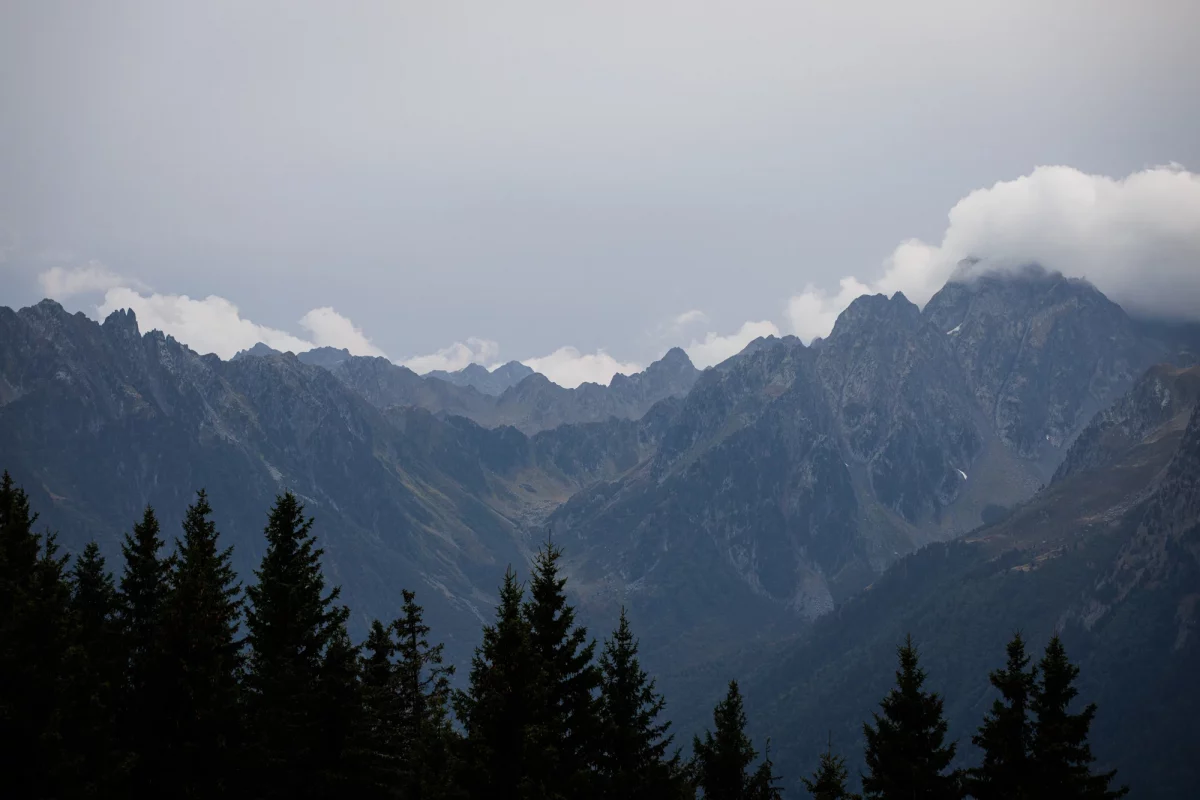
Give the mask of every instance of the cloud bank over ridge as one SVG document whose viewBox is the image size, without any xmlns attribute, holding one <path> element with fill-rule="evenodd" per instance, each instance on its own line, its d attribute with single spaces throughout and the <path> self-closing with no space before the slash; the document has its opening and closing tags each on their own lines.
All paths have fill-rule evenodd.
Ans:
<svg viewBox="0 0 1200 800">
<path fill-rule="evenodd" d="M 729 335 L 687 333 L 710 326 L 710 315 L 696 308 L 671 316 L 658 326 L 658 336 L 668 346 L 681 343 L 698 368 L 712 366 L 742 350 L 754 338 L 779 334 L 784 326 L 806 341 L 829 333 L 842 310 L 861 294 L 901 292 L 921 306 L 954 274 L 963 259 L 981 259 L 958 277 L 973 271 L 1017 268 L 1031 263 L 1087 280 L 1135 315 L 1200 321 L 1200 175 L 1172 165 L 1141 170 L 1119 180 L 1062 166 L 1039 167 L 1024 176 L 973 191 L 952 206 L 940 243 L 931 244 L 914 238 L 900 243 L 882 264 L 881 274 L 876 278 L 843 277 L 834 293 L 810 287 L 786 300 L 783 327 L 768 319 L 746 322 Z M 157 293 L 93 260 L 75 267 L 55 266 L 38 274 L 41 290 L 58 299 L 103 294 L 95 312 L 101 317 L 118 308 L 134 309 L 144 330 L 160 329 L 201 352 L 213 352 L 225 358 L 260 341 L 276 349 L 298 352 L 321 346 L 345 348 L 355 355 L 386 356 L 358 325 L 329 306 L 311 309 L 297 321 L 303 336 L 247 320 L 234 303 L 216 294 L 201 298 Z M 637 373 L 644 365 L 612 355 L 605 349 L 585 353 L 573 346 L 561 346 L 544 355 L 520 359 L 562 386 L 573 387 L 587 381 L 606 384 L 615 373 Z M 493 367 L 501 359 L 498 341 L 471 336 L 437 351 L 395 360 L 417 372 L 460 369 L 473 362 Z"/>
<path fill-rule="evenodd" d="M 869 281 L 851 275 L 841 279 L 837 293 L 825 293 L 810 287 L 789 299 L 786 312 L 794 332 L 806 341 L 829 333 L 838 314 L 861 294 L 901 292 L 921 306 L 950 278 L 961 259 L 982 259 L 972 270 L 1007 269 L 1034 263 L 1071 277 L 1085 278 L 1133 314 L 1200 321 L 1200 176 L 1175 165 L 1145 169 L 1120 179 L 1088 174 L 1067 166 L 1042 166 L 1021 177 L 971 192 L 949 211 L 947 227 L 938 245 L 914 239 L 900 243 L 884 263 L 882 276 Z"/>
</svg>

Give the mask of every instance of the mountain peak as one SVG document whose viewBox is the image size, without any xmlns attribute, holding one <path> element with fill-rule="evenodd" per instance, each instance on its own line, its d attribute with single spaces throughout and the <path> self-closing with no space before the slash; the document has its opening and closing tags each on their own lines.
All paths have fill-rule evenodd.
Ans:
<svg viewBox="0 0 1200 800">
<path fill-rule="evenodd" d="M 920 322 L 921 310 L 899 291 L 890 297 L 883 294 L 863 295 L 855 299 L 839 316 L 829 337 L 834 338 L 848 333 L 861 331 L 862 326 L 900 323 L 911 325 Z"/>
<path fill-rule="evenodd" d="M 32 314 L 36 317 L 47 318 L 59 318 L 69 316 L 61 304 L 51 298 L 46 298 L 32 306 L 22 309 L 22 313 Z"/>
<path fill-rule="evenodd" d="M 55 313 L 64 312 L 65 310 L 59 302 L 50 298 L 45 298 L 33 307 L 42 311 L 47 311 Z"/>
<path fill-rule="evenodd" d="M 119 309 L 109 314 L 102 324 L 104 330 L 115 332 L 125 336 L 139 337 L 140 333 L 135 313 L 132 309 Z"/>
<path fill-rule="evenodd" d="M 687 365 L 694 365 L 685 350 L 680 347 L 676 346 L 669 349 L 657 363 Z"/>
<path fill-rule="evenodd" d="M 258 342 L 251 347 L 237 352 L 230 360 L 236 360 L 247 357 L 264 357 L 272 355 L 280 355 L 282 352 L 275 349 L 262 342 Z"/>
<path fill-rule="evenodd" d="M 658 360 L 652 363 L 643 371 L 643 375 L 664 375 L 689 374 L 696 371 L 692 361 L 684 350 L 678 347 L 673 347 Z"/>
<path fill-rule="evenodd" d="M 303 363 L 329 369 L 350 358 L 352 354 L 345 348 L 335 348 L 326 346 L 317 348 L 298 354 L 299 360 Z"/>
</svg>

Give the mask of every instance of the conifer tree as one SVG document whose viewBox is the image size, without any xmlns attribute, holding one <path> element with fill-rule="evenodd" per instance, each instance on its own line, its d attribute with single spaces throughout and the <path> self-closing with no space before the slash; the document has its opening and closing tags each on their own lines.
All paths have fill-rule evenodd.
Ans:
<svg viewBox="0 0 1200 800">
<path fill-rule="evenodd" d="M 359 675 L 359 651 L 352 644 L 342 619 L 334 628 L 324 651 L 311 702 L 315 716 L 321 723 L 318 728 L 319 740 L 314 751 L 318 779 L 312 789 L 317 796 L 332 798 L 361 796 L 370 785 L 365 746 L 365 730 L 366 718 Z"/>
<path fill-rule="evenodd" d="M 364 769 L 365 792 L 371 797 L 396 797 L 403 785 L 403 753 L 399 733 L 399 705 L 396 688 L 397 680 L 394 658 L 396 649 L 391 626 L 385 626 L 377 619 L 372 622 L 367 639 L 361 649 L 360 666 L 364 711 L 363 744 L 366 762 Z"/>
<path fill-rule="evenodd" d="M 423 610 L 415 601 L 415 593 L 404 589 L 402 616 L 393 623 L 398 661 L 395 668 L 399 716 L 399 738 L 404 757 L 404 796 L 413 800 L 428 800 L 445 796 L 451 789 L 451 743 L 453 732 L 449 722 L 450 679 L 454 667 L 443 664 L 443 644 L 431 645 L 428 638 L 430 630 L 423 620 Z"/>
<path fill-rule="evenodd" d="M 958 775 L 948 770 L 957 746 L 944 743 L 947 726 L 942 713 L 942 698 L 923 689 L 926 673 L 919 667 L 917 651 L 909 635 L 898 651 L 900 667 L 896 674 L 897 684 L 881 702 L 882 714 L 874 714 L 874 725 L 863 724 L 867 744 L 865 758 L 868 771 L 863 778 L 864 795 L 870 800 L 896 800 L 918 797 L 934 800 L 956 800 L 963 796 Z"/>
<path fill-rule="evenodd" d="M 221 549 L 206 493 L 202 489 L 184 515 L 182 538 L 176 541 L 177 556 L 170 571 L 162 626 L 163 666 L 167 676 L 167 705 L 171 726 L 164 766 L 168 767 L 175 796 L 213 797 L 233 790 L 235 759 L 240 756 L 243 730 L 239 690 L 243 661 L 242 644 L 238 637 L 241 614 L 240 588 L 231 562 L 232 548 Z"/>
<path fill-rule="evenodd" d="M 66 556 L 59 556 L 55 535 L 34 533 L 37 516 L 31 512 L 27 496 L 5 472 L 0 479 L 0 737 L 10 766 L 4 776 L 5 788 L 20 797 L 59 796 L 69 791 L 70 768 L 62 747 L 62 725 L 66 703 L 68 649 L 71 635 L 70 590 L 65 574 Z"/>
<path fill-rule="evenodd" d="M 665 707 L 665 699 L 655 691 L 655 683 L 641 667 L 638 657 L 638 642 L 631 631 L 624 608 L 622 607 L 617 628 L 606 642 L 600 659 L 601 679 L 600 710 L 601 734 L 599 753 L 599 777 L 603 796 L 615 798 L 661 798 L 678 794 L 683 781 L 678 755 L 669 758 L 666 753 L 674 737 L 668 734 L 670 723 L 659 719 Z"/>
<path fill-rule="evenodd" d="M 116 738 L 116 703 L 123 672 L 121 643 L 117 619 L 117 597 L 114 582 L 96 543 L 91 541 L 77 559 L 71 573 L 71 606 L 73 629 L 73 643 L 68 664 L 70 679 L 64 745 L 74 755 L 73 771 L 78 777 L 74 790 L 85 796 L 103 796 L 116 792 L 127 760 L 119 753 Z"/>
<path fill-rule="evenodd" d="M 160 526 L 152 507 L 147 506 L 132 532 L 125 534 L 122 549 L 125 565 L 118 589 L 118 623 L 123 646 L 122 664 L 124 673 L 117 702 L 117 735 L 122 748 L 131 755 L 127 788 L 132 797 L 156 797 L 169 790 L 160 776 L 163 765 L 160 751 L 164 744 L 162 732 L 168 728 L 167 671 L 164 664 L 163 629 L 168 582 L 174 559 L 160 555 L 164 544 L 160 536 Z"/>
<path fill-rule="evenodd" d="M 584 798 L 594 792 L 593 766 L 599 745 L 600 727 L 596 691 L 600 685 L 600 671 L 593 661 L 595 642 L 587 638 L 586 628 L 576 624 L 574 608 L 567 601 L 565 590 L 566 579 L 560 576 L 559 567 L 562 551 L 548 540 L 534 560 L 529 599 L 524 608 L 532 650 L 541 667 L 543 702 L 535 711 L 540 717 L 533 732 L 540 737 L 538 746 L 543 756 L 537 763 L 543 768 L 547 791 L 567 797 Z"/>
<path fill-rule="evenodd" d="M 847 786 L 849 774 L 844 757 L 835 755 L 832 750 L 831 736 L 826 749 L 821 755 L 819 766 L 811 778 L 801 778 L 805 787 L 815 800 L 861 800 L 860 796 L 849 791 Z"/>
<path fill-rule="evenodd" d="M 716 705 L 713 715 L 715 731 L 706 731 L 703 740 L 695 736 L 693 742 L 695 779 L 698 787 L 703 791 L 705 800 L 745 800 L 752 785 L 749 767 L 758 755 L 745 731 L 746 721 L 741 693 L 736 681 L 730 681 L 726 697 Z"/>
<path fill-rule="evenodd" d="M 1031 707 L 1035 718 L 1032 737 L 1033 787 L 1030 796 L 1037 799 L 1073 800 L 1085 798 L 1099 800 L 1122 797 L 1129 791 L 1126 787 L 1111 788 L 1116 772 L 1092 773 L 1093 758 L 1087 738 L 1097 707 L 1091 703 L 1078 713 L 1070 713 L 1069 708 L 1079 693 L 1073 684 L 1080 670 L 1069 661 L 1060 638 L 1055 634 L 1048 644 L 1039 665 L 1040 679 L 1033 689 Z"/>
<path fill-rule="evenodd" d="M 319 561 L 324 551 L 317 547 L 312 531 L 313 520 L 303 517 L 303 507 L 289 491 L 277 498 L 266 525 L 267 547 L 253 585 L 248 587 L 247 640 L 249 647 L 246 684 L 251 741 L 250 757 L 255 773 L 253 780 L 257 796 L 297 798 L 316 796 L 327 777 L 320 774 L 324 766 L 316 750 L 324 744 L 323 723 L 315 700 L 322 675 L 344 663 L 337 659 L 326 660 L 326 650 L 340 638 L 348 612 L 336 603 L 340 591 L 336 588 L 326 591 Z"/>
<path fill-rule="evenodd" d="M 510 567 L 504 578 L 495 623 L 484 627 L 483 639 L 472 660 L 468 690 L 456 693 L 454 703 L 457 717 L 465 732 L 463 747 L 463 782 L 470 797 L 540 798 L 546 796 L 537 760 L 549 756 L 538 747 L 546 739 L 535 730 L 536 720 L 534 710 L 542 701 L 540 668 L 532 650 L 529 626 L 522 612 L 523 588 Z"/>
<path fill-rule="evenodd" d="M 1030 757 L 1032 726 L 1029 717 L 1029 704 L 1036 686 L 1036 668 L 1030 668 L 1023 638 L 1018 632 L 1006 646 L 1007 662 L 1004 669 L 993 671 L 989 677 L 992 686 L 1000 692 L 973 741 L 983 752 L 983 763 L 967 772 L 965 788 L 970 796 L 979 800 L 1024 800 L 1031 796 L 1035 783 Z"/>
<path fill-rule="evenodd" d="M 774 764 L 770 754 L 770 742 L 768 738 L 764 750 L 764 759 L 751 777 L 745 795 L 748 800 L 782 800 L 783 794 L 779 784 L 780 778 L 774 773 Z"/>
</svg>

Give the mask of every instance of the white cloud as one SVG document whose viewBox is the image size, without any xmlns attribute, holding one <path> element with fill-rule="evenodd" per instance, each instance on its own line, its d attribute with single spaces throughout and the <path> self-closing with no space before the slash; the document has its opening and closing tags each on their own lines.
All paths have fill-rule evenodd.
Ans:
<svg viewBox="0 0 1200 800">
<path fill-rule="evenodd" d="M 495 361 L 499 353 L 499 346 L 497 342 L 470 336 L 465 342 L 456 342 L 431 354 L 412 357 L 400 363 L 419 374 L 423 374 L 436 370 L 457 371 L 472 363 L 487 365 Z"/>
<path fill-rule="evenodd" d="M 300 319 L 299 324 L 308 331 L 317 346 L 325 346 L 348 350 L 352 355 L 367 356 L 386 356 L 379 348 L 373 345 L 368 337 L 346 317 L 340 314 L 331 307 L 323 307 L 310 310 Z"/>
<path fill-rule="evenodd" d="M 107 289 L 103 302 L 97 309 L 101 318 L 118 309 L 132 309 L 136 314 L 141 332 L 158 329 L 174 337 L 199 353 L 214 353 L 226 359 L 260 341 L 277 350 L 301 352 L 311 349 L 314 344 L 285 332 L 257 324 L 241 317 L 238 307 L 223 297 L 211 295 L 203 299 L 192 299 L 185 295 L 141 294 L 127 286 Z"/>
<path fill-rule="evenodd" d="M 557 384 L 571 389 L 585 382 L 592 382 L 607 386 L 614 374 L 621 373 L 629 375 L 642 371 L 642 367 L 636 363 L 620 362 L 602 350 L 584 355 L 575 347 L 562 347 L 543 357 L 526 359 L 522 363 L 541 373 Z"/>
<path fill-rule="evenodd" d="M 841 278 L 839 292 L 831 296 L 817 290 L 810 286 L 803 292 L 789 299 L 786 312 L 794 333 L 807 343 L 817 337 L 826 336 L 832 329 L 838 315 L 857 297 L 872 292 L 870 288 L 853 277 Z"/>
<path fill-rule="evenodd" d="M 840 291 L 835 296 L 809 289 L 789 300 L 788 315 L 797 334 L 806 339 L 827 334 L 838 314 L 859 294 L 901 292 L 921 306 L 950 278 L 960 260 L 970 257 L 982 259 L 974 270 L 1007 268 L 1036 263 L 1071 277 L 1084 277 L 1131 312 L 1185 319 L 1200 319 L 1200 176 L 1173 165 L 1139 171 L 1121 179 L 1087 174 L 1066 166 L 1040 166 L 1025 176 L 971 192 L 951 209 L 941 244 L 933 245 L 915 239 L 901 243 L 884 263 L 883 276 L 868 283 L 853 277 L 842 278 Z"/>
<path fill-rule="evenodd" d="M 37 276 L 40 286 L 46 297 L 62 300 L 80 294 L 104 292 L 118 287 L 139 286 L 140 284 L 117 274 L 98 261 L 92 260 L 83 265 L 75 267 L 56 266 L 42 272 Z"/>
<path fill-rule="evenodd" d="M 735 333 L 725 336 L 721 336 L 713 332 L 708 332 L 703 339 L 694 341 L 684 349 L 696 367 L 702 369 L 719 363 L 741 351 L 754 339 L 766 336 L 779 335 L 780 331 L 775 324 L 769 321 L 749 322 L 743 324 Z"/>
<path fill-rule="evenodd" d="M 692 325 L 708 322 L 709 318 L 702 310 L 693 309 L 677 315 L 672 321 L 672 327 L 679 329 Z"/>
<path fill-rule="evenodd" d="M 160 330 L 200 353 L 215 353 L 226 360 L 237 352 L 262 342 L 277 350 L 299 353 L 320 346 L 343 348 L 355 355 L 384 355 L 353 322 L 330 307 L 312 309 L 298 323 L 312 335 L 310 340 L 245 319 L 235 304 L 221 296 L 211 295 L 202 299 L 194 299 L 188 296 L 155 293 L 93 261 L 82 267 L 70 269 L 56 267 L 39 274 L 39 280 L 49 296 L 62 298 L 84 293 L 104 291 L 104 299 L 95 309 L 101 318 L 118 309 L 128 308 L 134 310 L 141 331 Z"/>
</svg>

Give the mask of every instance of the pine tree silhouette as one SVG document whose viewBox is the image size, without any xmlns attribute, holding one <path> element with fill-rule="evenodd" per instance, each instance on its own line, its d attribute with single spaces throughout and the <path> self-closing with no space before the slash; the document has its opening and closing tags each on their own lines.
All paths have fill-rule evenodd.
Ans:
<svg viewBox="0 0 1200 800">
<path fill-rule="evenodd" d="M 533 656 L 540 663 L 541 702 L 535 709 L 538 719 L 531 730 L 544 757 L 537 762 L 547 791 L 564 797 L 585 798 L 595 793 L 594 764 L 599 747 L 600 725 L 596 693 L 600 686 L 600 671 L 593 661 L 595 642 L 588 639 L 586 628 L 576 624 L 574 607 L 567 601 L 565 590 L 566 579 L 560 576 L 559 565 L 563 552 L 549 540 L 535 556 L 528 600 L 523 609 Z"/>
<path fill-rule="evenodd" d="M 811 778 L 802 778 L 805 787 L 815 800 L 861 800 L 860 796 L 849 792 L 847 786 L 849 775 L 844 758 L 833 753 L 832 738 L 830 734 L 826 749 L 821 755 L 819 766 Z"/>
<path fill-rule="evenodd" d="M 926 673 L 920 668 L 917 650 L 909 635 L 898 650 L 899 668 L 896 674 L 896 685 L 881 702 L 882 714 L 874 714 L 874 725 L 863 724 L 867 744 L 865 758 L 868 771 L 863 777 L 864 796 L 870 800 L 897 800 L 901 798 L 918 797 L 934 800 L 957 800 L 963 796 L 958 775 L 948 771 L 955 754 L 955 743 L 944 744 L 947 726 L 942 713 L 942 698 L 923 689 Z"/>
<path fill-rule="evenodd" d="M 531 645 L 529 627 L 522 612 L 523 589 L 511 568 L 506 572 L 494 623 L 484 627 L 483 640 L 472 660 L 468 689 L 455 694 L 454 706 L 457 717 L 465 732 L 463 747 L 463 784 L 471 797 L 531 798 L 545 796 L 540 774 L 545 770 L 538 760 L 553 757 L 537 747 L 545 739 L 534 728 L 538 721 L 533 711 L 543 702 L 542 677 Z"/>
<path fill-rule="evenodd" d="M 660 718 L 665 708 L 665 699 L 655 691 L 655 683 L 641 667 L 638 657 L 638 642 L 631 630 L 626 613 L 622 607 L 616 630 L 606 642 L 599 662 L 601 670 L 599 776 L 602 791 L 605 797 L 624 797 L 633 800 L 678 796 L 684 780 L 678 754 L 666 756 L 673 739 L 668 732 L 671 723 Z"/>
<path fill-rule="evenodd" d="M 704 794 L 705 800 L 745 800 L 751 779 L 749 767 L 758 755 L 745 731 L 746 720 L 741 693 L 737 681 L 730 681 L 725 698 L 718 703 L 713 711 L 714 731 L 705 731 L 704 738 L 693 737 L 693 760 L 696 782 Z"/>
<path fill-rule="evenodd" d="M 240 680 L 243 666 L 242 643 L 237 632 L 241 623 L 241 591 L 232 564 L 232 548 L 222 549 L 206 493 L 202 489 L 184 515 L 182 539 L 178 539 L 164 603 L 162 640 L 169 724 L 163 761 L 177 796 L 204 798 L 229 792 L 243 743 L 243 722 L 240 698 Z"/>
<path fill-rule="evenodd" d="M 1029 705 L 1035 691 L 1037 670 L 1029 667 L 1030 660 L 1025 651 L 1025 643 L 1018 632 L 1007 645 L 1007 663 L 1003 670 L 992 671 L 988 679 L 1000 693 L 972 742 L 983 750 L 983 764 L 968 771 L 965 787 L 970 795 L 978 800 L 1023 800 L 1029 797 L 1036 783 L 1030 754 L 1033 731 L 1029 715 Z"/>
<path fill-rule="evenodd" d="M 161 752 L 165 744 L 162 732 L 169 729 L 167 673 L 164 664 L 163 629 L 168 580 L 174 559 L 160 556 L 163 546 L 159 523 L 152 508 L 147 506 L 132 532 L 125 534 L 122 549 L 125 565 L 118 589 L 118 622 L 123 645 L 124 676 L 121 681 L 117 706 L 117 736 L 122 749 L 130 754 L 129 773 L 124 786 L 134 798 L 157 797 L 167 790 L 170 777 L 162 775 L 164 761 Z"/>
<path fill-rule="evenodd" d="M 1033 690 L 1031 707 L 1035 717 L 1032 736 L 1033 786 L 1030 796 L 1039 800 L 1053 798 L 1058 800 L 1119 798 L 1127 794 L 1128 788 L 1110 788 L 1116 772 L 1092 773 L 1093 757 L 1087 739 L 1097 708 L 1095 704 L 1088 705 L 1081 712 L 1073 714 L 1068 709 L 1079 693 L 1073 684 L 1080 670 L 1068 660 L 1061 638 L 1056 634 L 1051 639 L 1039 664 L 1040 679 Z"/>
<path fill-rule="evenodd" d="M 317 752 L 326 742 L 319 693 L 331 691 L 329 685 L 319 686 L 325 673 L 345 667 L 342 659 L 325 659 L 330 646 L 344 647 L 342 639 L 348 609 L 337 604 L 339 589 L 326 590 L 320 566 L 321 551 L 312 534 L 313 519 L 303 516 L 303 507 L 289 491 L 277 498 L 265 529 L 267 547 L 253 585 L 247 588 L 249 603 L 246 617 L 248 656 L 245 684 L 254 790 L 262 797 L 304 798 L 318 796 L 329 781 L 327 753 Z"/>
</svg>

